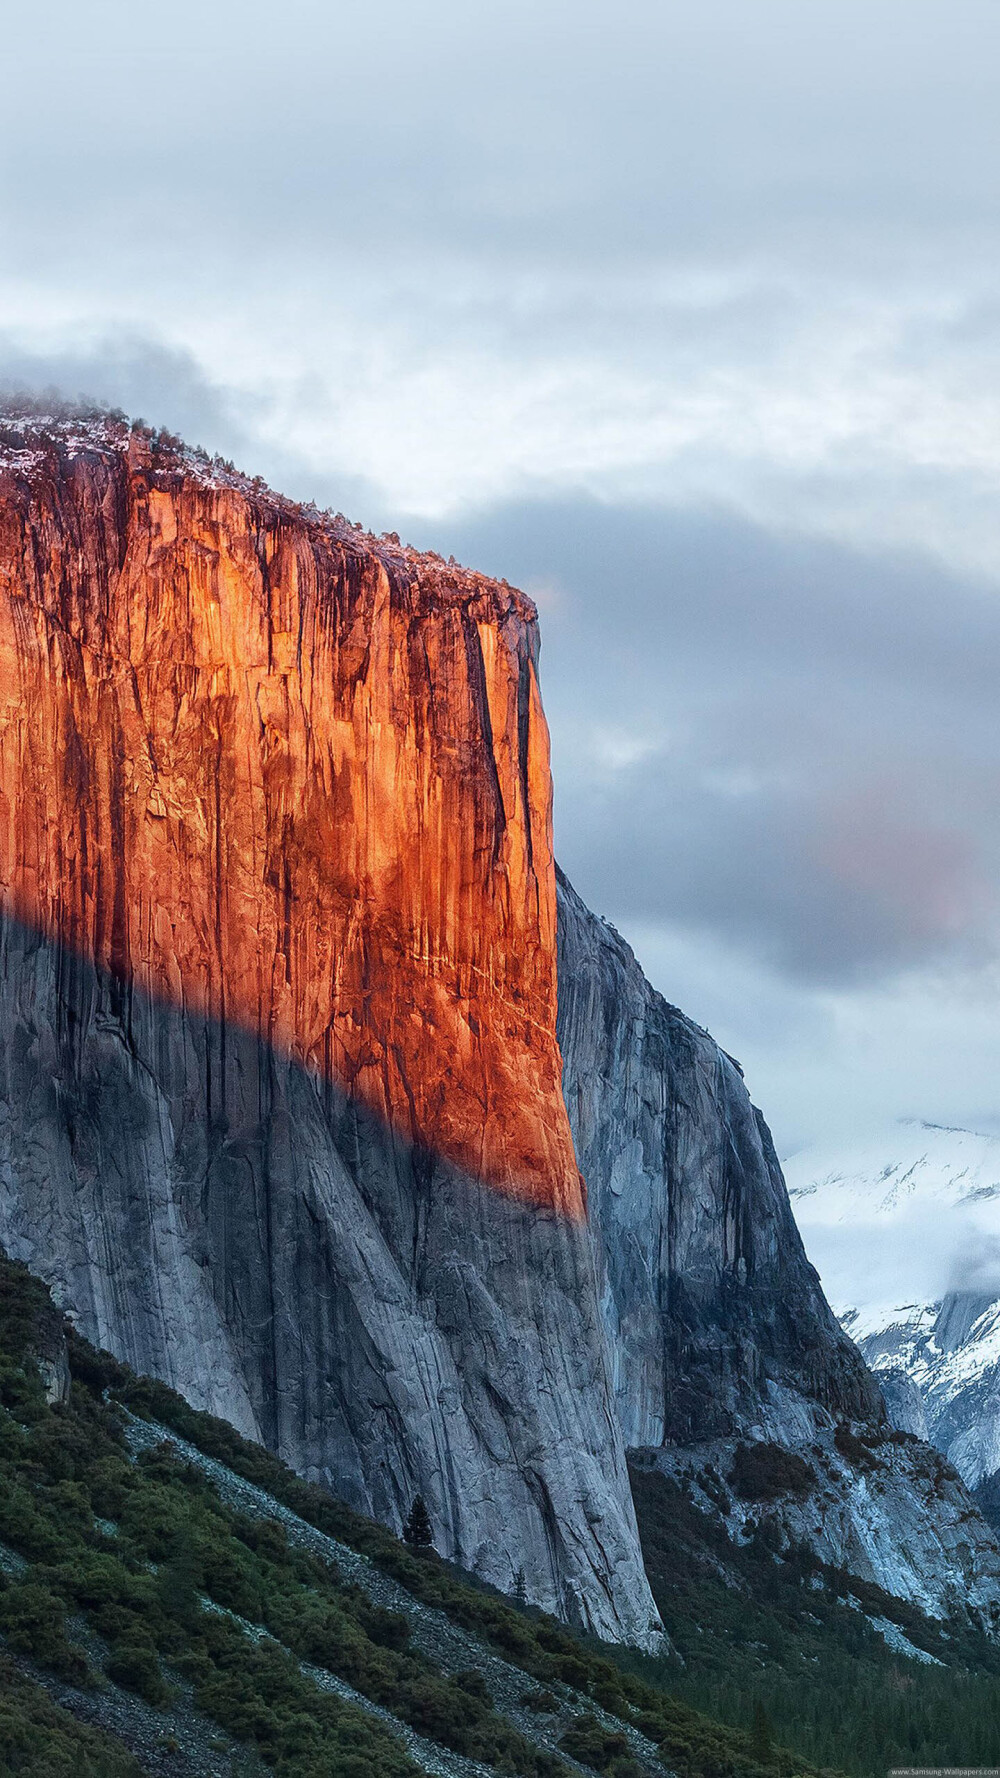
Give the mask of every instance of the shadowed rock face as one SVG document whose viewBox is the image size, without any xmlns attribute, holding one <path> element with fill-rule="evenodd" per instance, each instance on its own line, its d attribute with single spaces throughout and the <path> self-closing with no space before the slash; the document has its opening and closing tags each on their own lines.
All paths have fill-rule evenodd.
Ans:
<svg viewBox="0 0 1000 1778">
<path fill-rule="evenodd" d="M 791 1443 L 810 1434 L 816 1416 L 879 1421 L 884 1413 L 876 1384 L 825 1302 L 816 1273 L 806 1259 L 767 1127 L 751 1103 L 738 1067 L 707 1035 L 651 988 L 624 940 L 588 910 L 561 875 L 559 883 L 559 1035 L 564 1061 L 563 1086 L 600 1252 L 604 1313 L 615 1372 L 615 1395 L 627 1445 L 648 1446 L 739 1434 Z"/>
<path fill-rule="evenodd" d="M 559 877 L 559 1036 L 564 1058 L 564 1089 L 589 1202 L 619 1418 L 638 1468 L 664 1471 L 692 1490 L 693 1503 L 717 1518 L 721 1503 L 727 1531 L 738 1542 L 766 1518 L 778 1549 L 804 1543 L 823 1561 L 879 1586 L 935 1616 L 968 1613 L 992 1635 L 1000 1624 L 1000 1550 L 958 1477 L 926 1445 L 891 1434 L 879 1387 L 830 1310 L 804 1252 L 766 1125 L 751 1104 L 739 1068 L 707 1035 L 651 989 L 624 940 L 588 910 Z M 741 1444 L 762 1455 L 792 1451 L 812 1483 L 803 1491 L 778 1485 L 774 1500 L 742 1500 L 725 1486 Z"/>
<path fill-rule="evenodd" d="M 510 1591 L 521 1566 L 534 1596 L 570 1619 L 612 1636 L 646 1639 L 652 1610 L 638 1553 L 621 1443 L 609 1399 L 590 1245 L 585 1225 L 480 1184 L 412 1146 L 333 1084 L 249 1036 L 119 989 L 84 961 L 6 917 L 0 927 L 0 1243 L 51 1281 L 88 1336 L 280 1452 L 298 1470 L 399 1530 L 417 1491 L 428 1501 L 438 1547 Z"/>
<path fill-rule="evenodd" d="M 507 1589 L 523 1567 L 530 1597 L 605 1636 L 647 1640 L 654 1611 L 643 1572 L 620 1435 L 613 1411 L 582 1192 L 561 1090 L 555 1027 L 555 898 L 546 731 L 538 700 L 534 610 L 518 593 L 300 510 L 111 421 L 9 428 L 0 471 L 0 1240 L 55 1285 L 88 1335 L 269 1443 L 297 1467 L 398 1528 L 417 1490 L 428 1500 L 440 1548 Z"/>
</svg>

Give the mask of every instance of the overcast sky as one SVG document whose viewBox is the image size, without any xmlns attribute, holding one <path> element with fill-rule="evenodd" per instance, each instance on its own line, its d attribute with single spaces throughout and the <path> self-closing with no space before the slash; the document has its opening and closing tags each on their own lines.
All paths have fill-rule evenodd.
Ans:
<svg viewBox="0 0 1000 1778">
<path fill-rule="evenodd" d="M 38 0 L 4 20 L 0 280 L 0 377 L 99 397 L 178 430 L 281 486 L 517 581 L 537 597 L 543 617 L 543 684 L 553 732 L 559 855 L 582 892 L 629 936 L 653 980 L 741 1058 L 782 1150 L 901 1114 L 989 1127 L 1000 1121 L 1000 722 L 1000 7 L 995 0 L 615 0 L 496 2 L 177 0 L 166 10 L 102 0 Z"/>
</svg>

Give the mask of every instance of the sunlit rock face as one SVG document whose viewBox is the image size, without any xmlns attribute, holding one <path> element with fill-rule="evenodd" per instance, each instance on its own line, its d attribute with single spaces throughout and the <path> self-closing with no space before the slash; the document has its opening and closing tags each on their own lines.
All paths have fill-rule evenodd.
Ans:
<svg viewBox="0 0 1000 1778">
<path fill-rule="evenodd" d="M 560 1086 L 555 1030 L 555 909 L 547 732 L 537 692 L 535 609 L 515 590 L 363 536 L 345 522 L 323 523 L 268 495 L 106 424 L 61 433 L 5 455 L 0 484 L 0 862 L 6 906 L 128 984 L 199 1015 L 238 1025 L 338 1082 L 413 1142 L 514 1194 L 581 1215 L 580 1186 Z"/>
<path fill-rule="evenodd" d="M 607 1636 L 648 1640 L 655 1615 L 641 1565 L 621 1438 L 612 1405 L 582 1191 L 563 1099 L 555 1031 L 555 907 L 547 737 L 537 692 L 535 612 L 517 592 L 282 502 L 258 486 L 113 421 L 22 422 L 5 429 L 0 481 L 0 1240 L 55 1285 L 89 1336 L 275 1447 L 299 1469 L 398 1527 L 417 1490 L 427 1499 L 440 1548 L 506 1589 L 523 1567 L 529 1597 Z"/>
</svg>

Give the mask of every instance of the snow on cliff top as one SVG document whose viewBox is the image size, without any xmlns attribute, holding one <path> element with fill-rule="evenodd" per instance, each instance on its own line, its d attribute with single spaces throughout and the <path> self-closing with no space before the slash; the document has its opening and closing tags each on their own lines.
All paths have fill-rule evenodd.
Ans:
<svg viewBox="0 0 1000 1778">
<path fill-rule="evenodd" d="M 150 427 L 119 412 L 67 406 L 45 409 L 41 404 L 0 393 L 0 471 L 27 477 L 42 470 L 53 446 L 70 458 L 91 452 L 113 453 L 134 463 L 136 455 L 146 453 L 152 473 L 181 473 L 187 481 L 212 489 L 228 489 L 263 504 L 267 509 L 318 527 L 342 544 L 376 554 L 389 570 L 407 570 L 419 584 L 433 584 L 438 592 L 465 598 L 483 592 L 497 596 L 529 622 L 537 619 L 537 609 L 527 594 L 509 584 L 428 551 L 414 550 L 392 532 L 376 536 L 340 513 L 317 509 L 313 503 L 299 503 L 270 488 L 262 479 L 243 473 L 230 461 L 190 445 L 169 432 Z"/>
</svg>

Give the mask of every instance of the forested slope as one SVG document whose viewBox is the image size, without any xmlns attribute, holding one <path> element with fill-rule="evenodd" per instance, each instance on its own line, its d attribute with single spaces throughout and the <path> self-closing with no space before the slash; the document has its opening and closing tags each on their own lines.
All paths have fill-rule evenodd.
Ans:
<svg viewBox="0 0 1000 1778">
<path fill-rule="evenodd" d="M 544 1778 L 581 1770 L 634 1778 L 669 1768 L 687 1778 L 794 1778 L 803 1762 L 708 1720 L 661 1689 L 677 1662 L 651 1664 L 646 1678 L 548 1618 L 477 1587 L 430 1552 L 414 1552 L 216 1420 L 192 1410 L 165 1385 L 140 1379 L 65 1328 L 45 1289 L 22 1267 L 2 1259 L 0 1266 L 0 1630 L 6 1659 L 0 1771 L 108 1773 L 155 1772 L 274 1772 L 286 1778 L 404 1778 L 419 1770 L 451 1778 L 488 1778 L 490 1772 Z"/>
</svg>

